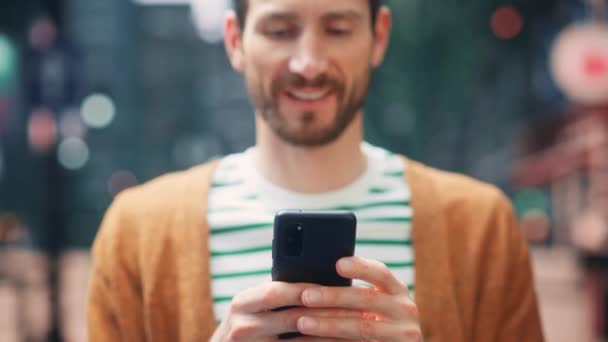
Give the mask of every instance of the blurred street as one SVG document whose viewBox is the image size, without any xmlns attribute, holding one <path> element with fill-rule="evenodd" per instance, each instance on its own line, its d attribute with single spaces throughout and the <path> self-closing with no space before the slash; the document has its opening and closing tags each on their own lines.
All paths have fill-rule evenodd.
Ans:
<svg viewBox="0 0 608 342">
<path fill-rule="evenodd" d="M 586 334 L 590 320 L 585 305 L 582 275 L 576 263 L 576 254 L 571 248 L 563 247 L 556 247 L 552 248 L 534 248 L 532 252 L 537 289 L 547 342 L 584 342 L 591 341 L 590 337 Z"/>
</svg>

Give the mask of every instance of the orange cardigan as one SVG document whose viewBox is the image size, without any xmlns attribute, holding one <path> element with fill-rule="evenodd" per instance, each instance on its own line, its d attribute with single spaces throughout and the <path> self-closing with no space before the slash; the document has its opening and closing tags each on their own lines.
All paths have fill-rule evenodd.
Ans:
<svg viewBox="0 0 608 342">
<path fill-rule="evenodd" d="M 543 341 L 542 331 L 527 246 L 518 229 L 510 203 L 497 189 L 463 176 L 439 171 L 406 159 L 406 176 L 412 191 L 414 249 L 416 261 L 416 297 L 425 341 L 478 342 L 496 342 Z M 217 161 L 182 172 L 163 176 L 144 185 L 122 192 L 108 209 L 93 247 L 94 265 L 89 291 L 88 328 L 90 341 L 207 341 L 215 328 L 210 282 L 206 213 L 206 199 L 212 173 Z"/>
</svg>

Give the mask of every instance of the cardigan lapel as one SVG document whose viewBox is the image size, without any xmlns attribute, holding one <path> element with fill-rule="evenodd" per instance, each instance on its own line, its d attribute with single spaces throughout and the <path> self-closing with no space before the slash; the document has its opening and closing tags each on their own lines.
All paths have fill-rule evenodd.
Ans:
<svg viewBox="0 0 608 342">
<path fill-rule="evenodd" d="M 186 188 L 184 216 L 186 221 L 188 236 L 184 237 L 184 245 L 193 244 L 199 248 L 193 251 L 192 257 L 184 260 L 184 268 L 195 265 L 198 270 L 196 280 L 186 284 L 188 294 L 194 297 L 191 303 L 183 303 L 187 307 L 192 308 L 185 317 L 179 317 L 188 324 L 184 325 L 193 331 L 184 332 L 184 336 L 202 341 L 209 340 L 216 327 L 215 314 L 214 315 L 211 285 L 209 238 L 209 227 L 207 219 L 207 200 L 213 174 L 219 163 L 219 159 L 207 164 L 191 169 L 194 174 Z"/>
<path fill-rule="evenodd" d="M 413 215 L 413 235 L 415 259 L 415 296 L 419 311 L 425 341 L 465 341 L 460 311 L 457 304 L 452 271 L 450 267 L 447 223 L 439 205 L 440 191 L 429 174 L 430 170 L 421 164 L 404 158 L 406 176 L 411 192 Z"/>
</svg>

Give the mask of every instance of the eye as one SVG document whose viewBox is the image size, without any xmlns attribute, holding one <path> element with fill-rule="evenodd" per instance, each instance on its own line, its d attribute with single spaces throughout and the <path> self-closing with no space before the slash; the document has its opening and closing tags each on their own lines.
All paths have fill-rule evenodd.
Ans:
<svg viewBox="0 0 608 342">
<path fill-rule="evenodd" d="M 335 36 L 346 36 L 350 34 L 352 30 L 340 28 L 329 28 L 326 30 L 330 35 Z"/>
<path fill-rule="evenodd" d="M 269 30 L 266 30 L 265 33 L 266 36 L 273 39 L 284 39 L 292 37 L 294 35 L 294 31 L 290 29 L 273 29 Z"/>
<path fill-rule="evenodd" d="M 287 39 L 294 37 L 297 33 L 297 27 L 291 23 L 282 21 L 272 21 L 267 23 L 262 27 L 261 31 L 263 35 L 270 39 L 276 40 L 280 40 Z"/>
</svg>

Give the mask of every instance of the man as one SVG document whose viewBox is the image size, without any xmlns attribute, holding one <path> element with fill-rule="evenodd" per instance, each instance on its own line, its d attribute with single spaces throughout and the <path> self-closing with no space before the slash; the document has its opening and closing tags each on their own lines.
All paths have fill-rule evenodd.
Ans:
<svg viewBox="0 0 608 342">
<path fill-rule="evenodd" d="M 498 190 L 467 178 L 437 171 L 362 142 L 362 109 L 372 69 L 381 63 L 387 46 L 391 24 L 391 13 L 376 0 L 240 0 L 225 21 L 225 44 L 233 68 L 243 73 L 256 111 L 256 146 L 245 152 L 180 173 L 168 175 L 120 195 L 108 211 L 94 246 L 95 265 L 90 292 L 89 329 L 93 341 L 273 341 L 282 333 L 298 331 L 305 335 L 301 340 L 450 341 L 542 341 L 541 330 L 526 245 L 519 234 L 510 204 Z M 342 276 L 373 285 L 369 287 L 330 288 L 307 284 L 289 284 L 269 281 L 273 213 L 282 208 L 321 209 L 349 208 L 358 216 L 357 257 L 340 259 L 335 267 Z M 283 311 L 271 310 L 287 306 L 298 307 Z"/>
</svg>

